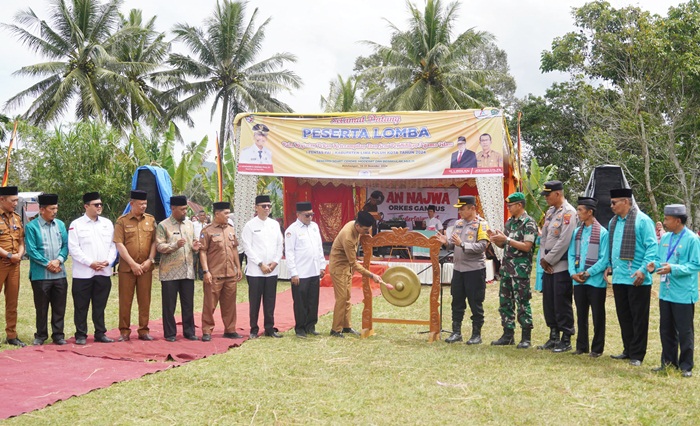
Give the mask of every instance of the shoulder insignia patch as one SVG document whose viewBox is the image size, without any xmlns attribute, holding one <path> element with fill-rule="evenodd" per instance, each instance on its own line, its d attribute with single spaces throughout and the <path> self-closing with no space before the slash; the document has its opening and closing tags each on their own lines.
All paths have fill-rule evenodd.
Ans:
<svg viewBox="0 0 700 426">
<path fill-rule="evenodd" d="M 568 213 L 563 215 L 564 224 L 568 225 L 570 222 L 572 214 Z"/>
</svg>

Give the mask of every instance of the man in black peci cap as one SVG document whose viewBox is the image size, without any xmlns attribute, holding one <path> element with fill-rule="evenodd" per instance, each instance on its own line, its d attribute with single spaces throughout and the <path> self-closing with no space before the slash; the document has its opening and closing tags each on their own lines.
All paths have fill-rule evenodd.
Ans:
<svg viewBox="0 0 700 426">
<path fill-rule="evenodd" d="M 139 190 L 131 190 L 130 212 L 118 218 L 115 225 L 114 241 L 120 256 L 119 269 L 119 320 L 120 336 L 119 341 L 129 341 L 131 329 L 131 310 L 135 291 L 136 292 L 138 307 L 138 339 L 148 341 L 154 340 L 149 333 L 148 327 L 151 297 L 152 274 L 156 252 L 155 235 L 156 225 L 154 217 L 146 212 L 147 202 L 147 192 Z"/>
<path fill-rule="evenodd" d="M 195 331 L 195 325 L 193 309 L 194 301 L 194 283 L 195 275 L 193 258 L 198 255 L 200 244 L 199 238 L 194 233 L 193 223 L 187 218 L 187 198 L 183 196 L 172 196 L 170 198 L 171 216 L 158 224 L 156 231 L 156 249 L 161 255 L 159 267 L 159 278 L 162 284 L 162 311 L 164 336 L 167 341 L 172 342 L 176 340 L 177 329 L 174 315 L 179 293 L 182 317 L 183 337 L 189 340 L 198 340 Z"/>
<path fill-rule="evenodd" d="M 277 338 L 283 337 L 274 326 L 274 313 L 276 301 L 276 293 L 279 263 L 282 257 L 283 249 L 283 240 L 279 222 L 269 217 L 272 205 L 269 195 L 258 195 L 255 200 L 255 207 L 257 215 L 245 224 L 241 234 L 241 240 L 248 260 L 245 272 L 249 287 L 250 323 L 250 338 L 257 338 L 259 329 L 258 321 L 260 306 L 262 301 L 264 317 L 264 332 L 266 336 Z"/>
<path fill-rule="evenodd" d="M 289 273 L 291 277 L 292 293 L 294 304 L 295 327 L 296 337 L 305 338 L 308 334 L 315 335 L 319 334 L 315 329 L 318 318 L 319 288 L 320 280 L 323 276 L 326 263 L 319 227 L 313 220 L 314 213 L 310 202 L 297 202 L 296 207 L 297 220 L 288 227 L 285 233 L 285 256 Z"/>
<path fill-rule="evenodd" d="M 20 262 L 25 252 L 24 229 L 20 215 L 15 212 L 18 201 L 18 188 L 14 186 L 0 187 L 0 291 L 4 291 L 5 299 L 5 328 L 8 344 L 21 347 L 27 346 L 19 338 L 16 331 L 18 298 L 20 282 Z"/>
<path fill-rule="evenodd" d="M 68 241 L 69 251 L 72 258 L 72 294 L 75 308 L 74 315 L 74 320 L 76 328 L 75 338 L 78 345 L 85 345 L 88 331 L 87 317 L 89 308 L 92 302 L 92 317 L 94 325 L 94 342 L 109 343 L 114 341 L 105 335 L 107 330 L 105 325 L 104 314 L 111 290 L 112 265 L 116 258 L 117 252 L 113 241 L 114 227 L 111 221 L 101 216 L 103 205 L 99 192 L 90 192 L 83 195 L 85 214 L 72 222 L 69 227 L 68 234 Z"/>
<path fill-rule="evenodd" d="M 64 320 L 68 285 L 64 263 L 68 255 L 68 236 L 64 223 L 56 218 L 58 207 L 58 194 L 42 194 L 37 197 L 40 209 L 39 217 L 27 224 L 25 236 L 25 243 L 28 256 L 30 260 L 30 279 L 32 286 L 36 311 L 36 331 L 33 345 L 42 345 L 48 337 L 47 325 L 49 305 L 51 309 L 52 341 L 58 345 L 65 345 Z"/>
</svg>

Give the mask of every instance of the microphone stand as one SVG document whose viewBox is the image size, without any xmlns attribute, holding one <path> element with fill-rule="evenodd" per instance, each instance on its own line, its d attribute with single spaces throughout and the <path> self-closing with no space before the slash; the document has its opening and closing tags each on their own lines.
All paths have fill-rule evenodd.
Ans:
<svg viewBox="0 0 700 426">
<path fill-rule="evenodd" d="M 440 279 L 440 324 L 442 327 L 443 321 L 443 285 Z M 448 251 L 445 255 L 439 258 L 438 261 L 441 267 L 446 261 L 449 256 L 453 254 L 453 251 Z M 417 276 L 433 267 L 432 262 L 429 266 L 420 271 L 416 274 Z M 425 334 L 430 332 L 429 330 L 427 331 L 421 331 L 417 334 Z M 441 328 L 440 332 L 449 332 L 451 331 L 442 329 Z"/>
</svg>

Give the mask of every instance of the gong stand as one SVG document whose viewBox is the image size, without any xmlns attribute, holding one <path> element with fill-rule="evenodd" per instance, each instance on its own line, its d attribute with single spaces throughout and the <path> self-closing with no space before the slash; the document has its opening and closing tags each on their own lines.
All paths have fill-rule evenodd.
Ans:
<svg viewBox="0 0 700 426">
<path fill-rule="evenodd" d="M 374 334 L 373 323 L 386 323 L 428 325 L 430 326 L 428 341 L 432 342 L 440 339 L 441 320 L 439 309 L 439 299 L 441 287 L 440 278 L 439 253 L 442 245 L 436 236 L 429 238 L 420 233 L 410 231 L 405 228 L 392 228 L 392 230 L 378 233 L 374 237 L 367 235 L 360 237 L 364 255 L 363 266 L 369 270 L 374 247 L 399 246 L 412 246 L 429 248 L 433 271 L 433 278 L 430 295 L 430 309 L 429 320 L 421 320 L 374 318 L 372 307 L 373 297 L 369 278 L 363 276 L 362 282 L 364 299 L 363 298 L 364 307 L 362 315 L 362 330 L 361 337 L 365 338 Z"/>
</svg>

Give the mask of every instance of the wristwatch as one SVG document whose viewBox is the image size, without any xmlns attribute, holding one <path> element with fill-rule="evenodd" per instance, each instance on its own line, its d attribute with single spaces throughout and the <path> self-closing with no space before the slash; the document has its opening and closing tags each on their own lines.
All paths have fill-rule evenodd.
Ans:
<svg viewBox="0 0 700 426">
<path fill-rule="evenodd" d="M 13 253 L 9 252 L 8 252 L 6 257 L 8 258 L 6 259 L 11 259 L 13 255 Z"/>
<path fill-rule="evenodd" d="M 465 244 L 467 243 L 463 242 L 460 244 L 460 247 L 464 250 L 465 248 Z"/>
<path fill-rule="evenodd" d="M 203 270 L 203 272 L 202 270 L 203 274 L 209 273 L 209 270 Z"/>
<path fill-rule="evenodd" d="M 510 245 L 511 238 L 509 237 L 507 237 L 506 240 L 506 245 Z"/>
</svg>

